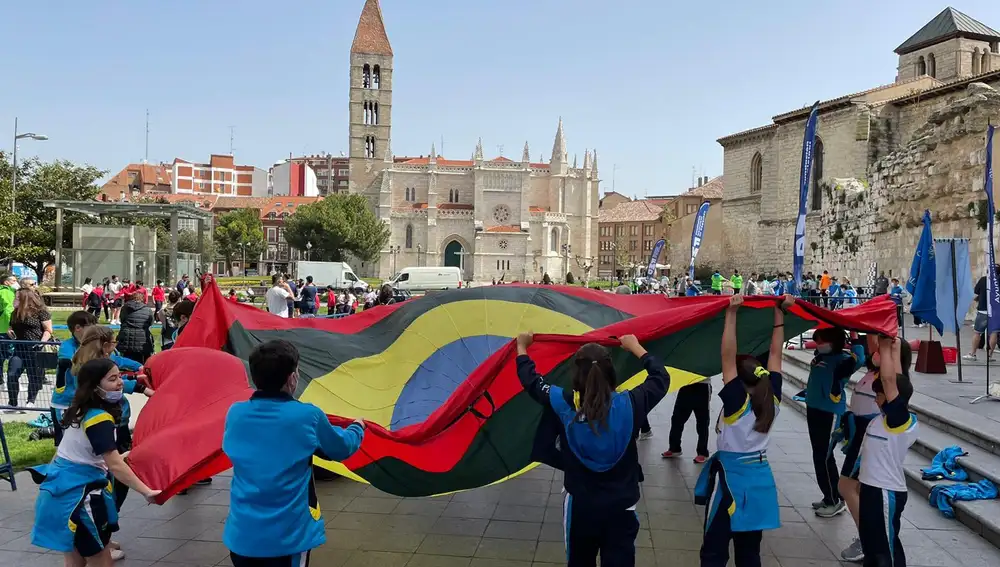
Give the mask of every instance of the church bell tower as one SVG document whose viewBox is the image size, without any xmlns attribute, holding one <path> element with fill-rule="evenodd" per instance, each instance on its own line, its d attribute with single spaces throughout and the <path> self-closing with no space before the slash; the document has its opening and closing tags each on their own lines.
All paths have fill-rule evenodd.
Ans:
<svg viewBox="0 0 1000 567">
<path fill-rule="evenodd" d="M 349 134 L 349 155 L 350 171 L 349 192 L 366 194 L 370 191 L 378 192 L 378 188 L 370 189 L 371 184 L 382 169 L 391 164 L 391 151 L 390 147 L 392 104 L 393 52 L 385 28 L 379 0 L 366 0 L 361 13 L 350 55 Z"/>
</svg>

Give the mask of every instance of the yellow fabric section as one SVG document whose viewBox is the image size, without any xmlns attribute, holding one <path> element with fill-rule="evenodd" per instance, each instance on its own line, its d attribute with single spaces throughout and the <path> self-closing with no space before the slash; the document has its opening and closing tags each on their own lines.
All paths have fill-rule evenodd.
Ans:
<svg viewBox="0 0 1000 567">
<path fill-rule="evenodd" d="M 730 505 L 728 509 L 728 512 L 731 517 L 735 512 L 736 510 L 736 504 L 735 499 Z"/>
<path fill-rule="evenodd" d="M 77 524 L 72 521 L 73 520 L 68 520 L 68 527 L 71 532 L 75 534 L 77 529 Z"/>
<path fill-rule="evenodd" d="M 668 393 L 676 392 L 681 387 L 703 381 L 705 377 L 694 373 L 670 367 L 665 367 L 670 377 L 670 385 Z M 642 370 L 621 384 L 616 390 L 620 392 L 633 389 L 644 381 L 649 374 L 644 370 Z"/>
<path fill-rule="evenodd" d="M 750 407 L 750 397 L 751 396 L 747 395 L 743 406 L 737 412 L 732 415 L 723 415 L 723 418 L 726 424 L 731 425 L 735 424 L 739 419 L 749 411 Z"/>
<path fill-rule="evenodd" d="M 112 416 L 108 413 L 104 412 L 90 418 L 83 422 L 83 429 L 85 430 L 90 427 L 106 421 L 114 423 Z"/>
<path fill-rule="evenodd" d="M 310 514 L 313 520 L 317 521 L 321 519 L 321 514 L 320 505 L 317 503 L 316 507 L 309 506 Z"/>
<path fill-rule="evenodd" d="M 419 317 L 382 353 L 348 361 L 329 373 L 312 381 L 300 397 L 301 401 L 315 404 L 329 414 L 351 417 L 361 417 L 387 427 L 390 423 L 394 405 L 407 381 L 422 363 L 440 348 L 465 337 L 488 335 L 514 338 L 518 333 L 531 330 L 536 333 L 578 335 L 591 331 L 590 327 L 568 316 L 531 304 L 494 300 L 471 300 L 449 303 L 431 309 Z"/>
<path fill-rule="evenodd" d="M 831 401 L 835 403 L 839 403 L 841 401 L 842 395 L 842 394 L 835 395 L 831 393 L 829 397 L 830 397 Z"/>
<path fill-rule="evenodd" d="M 893 434 L 899 434 L 904 432 L 914 425 L 914 419 L 912 413 L 907 421 L 907 422 L 902 425 L 898 427 L 890 427 L 883 416 L 883 421 L 887 431 Z"/>
</svg>

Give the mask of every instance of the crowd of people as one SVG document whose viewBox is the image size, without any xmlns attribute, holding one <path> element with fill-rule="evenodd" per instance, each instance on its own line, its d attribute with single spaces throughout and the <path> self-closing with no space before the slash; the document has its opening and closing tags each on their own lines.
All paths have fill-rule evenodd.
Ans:
<svg viewBox="0 0 1000 567">
<path fill-rule="evenodd" d="M 33 471 L 41 484 L 31 542 L 64 553 L 67 566 L 108 565 L 126 553 L 111 537 L 121 524 L 117 515 L 130 490 L 151 501 L 160 493 L 137 478 L 126 463 L 131 444 L 129 394 L 155 395 L 143 364 L 153 351 L 149 328 L 155 319 L 163 325 L 161 348 L 169 348 L 191 320 L 197 295 L 186 276 L 167 292 L 159 281 L 150 293 L 141 284 L 110 278 L 87 291 L 85 301 L 99 288 L 113 299 L 104 317 L 122 325 L 116 336 L 90 308 L 72 313 L 66 321 L 72 337 L 59 345 L 54 398 L 57 452 L 52 462 Z M 812 505 L 819 519 L 850 512 L 859 536 L 840 554 L 844 560 L 896 567 L 906 564 L 899 531 L 907 494 L 901 462 L 916 434 L 916 420 L 909 412 L 911 352 L 906 342 L 829 328 L 815 332 L 816 350 L 804 398 L 810 444 L 820 499 Z M 670 378 L 663 365 L 632 336 L 621 337 L 619 346 L 641 360 L 649 375 L 640 387 L 616 393 L 616 369 L 607 347 L 587 343 L 577 351 L 571 386 L 562 390 L 537 373 L 530 357 L 534 337 L 528 332 L 517 337 L 517 373 L 527 394 L 544 408 L 543 430 L 551 436 L 550 443 L 535 443 L 532 458 L 564 471 L 566 542 L 569 565 L 592 565 L 598 555 L 606 565 L 632 565 L 638 525 L 634 512 L 642 476 L 636 443 L 652 435 L 647 415 L 669 391 Z M 332 427 L 320 408 L 293 400 L 298 378 L 298 352 L 289 342 L 273 341 L 257 346 L 248 363 L 256 394 L 229 410 L 222 447 L 234 466 L 230 510 L 223 536 L 234 565 L 299 565 L 326 537 L 315 501 L 297 502 L 311 481 L 311 457 L 318 451 L 338 461 L 358 450 L 366 429 L 362 419 L 347 428 Z M 796 289 L 782 286 L 768 352 L 758 358 L 738 354 L 735 328 L 744 293 L 758 290 L 728 279 L 732 289 L 722 334 L 722 410 L 716 423 L 717 451 L 709 452 L 711 381 L 681 387 L 674 405 L 666 459 L 681 457 L 683 428 L 694 414 L 697 437 L 694 461 L 703 467 L 695 492 L 697 502 L 707 505 L 701 557 L 703 567 L 727 565 L 731 541 L 738 567 L 760 565 L 761 532 L 779 527 L 777 492 L 766 454 L 771 429 L 781 407 L 784 311 L 793 303 Z M 360 297 L 350 290 L 318 289 L 310 277 L 298 283 L 276 274 L 266 295 L 267 310 L 281 317 L 314 317 L 325 292 L 328 313 L 352 313 L 361 301 L 367 307 L 395 302 L 389 285 Z M 0 289 L 0 307 L 15 305 L 6 324 L 12 336 L 45 342 L 52 334 L 51 316 L 31 282 L 15 282 L 7 274 Z M 39 391 L 45 372 L 32 374 L 34 361 L 20 360 L 29 375 L 29 401 Z M 867 371 L 847 403 L 846 388 L 850 375 L 863 368 Z M 815 290 L 830 300 L 834 277 L 824 289 L 822 275 Z M 838 470 L 832 445 L 844 446 L 844 463 Z M 894 280 L 883 291 L 895 297 L 898 282 Z M 768 280 L 752 273 L 746 284 Z M 285 476 L 274 484 L 275 469 Z"/>
</svg>

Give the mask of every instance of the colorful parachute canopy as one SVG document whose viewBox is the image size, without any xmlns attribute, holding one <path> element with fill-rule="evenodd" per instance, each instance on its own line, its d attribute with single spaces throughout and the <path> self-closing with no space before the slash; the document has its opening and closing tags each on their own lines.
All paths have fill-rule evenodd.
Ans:
<svg viewBox="0 0 1000 567">
<path fill-rule="evenodd" d="M 363 416 L 370 424 L 359 452 L 342 463 L 317 462 L 321 466 L 400 496 L 425 496 L 479 487 L 505 479 L 533 465 L 533 445 L 542 417 L 542 410 L 523 393 L 515 372 L 513 336 L 529 329 L 537 334 L 530 352 L 540 371 L 556 384 L 569 385 L 571 357 L 582 343 L 597 342 L 611 347 L 622 389 L 634 386 L 645 377 L 638 361 L 617 347 L 616 337 L 633 333 L 670 368 L 672 390 L 720 372 L 719 349 L 727 297 L 666 298 L 658 295 L 619 295 L 572 287 L 512 285 L 482 287 L 438 293 L 391 306 L 378 307 L 343 319 L 282 319 L 250 306 L 225 301 L 214 282 L 209 280 L 193 316 L 174 349 L 154 356 L 148 364 L 157 393 L 140 413 L 130 462 L 142 479 L 169 495 L 229 465 L 221 451 L 222 426 L 229 404 L 248 397 L 247 373 L 242 363 L 257 344 L 274 339 L 291 340 L 301 354 L 298 398 L 322 407 L 335 425 Z M 786 318 L 785 337 L 793 337 L 812 327 L 832 325 L 859 331 L 896 335 L 896 307 L 889 299 L 881 299 L 835 313 L 798 301 Z M 768 349 L 777 297 L 750 297 L 738 314 L 739 351 L 759 355 Z"/>
</svg>

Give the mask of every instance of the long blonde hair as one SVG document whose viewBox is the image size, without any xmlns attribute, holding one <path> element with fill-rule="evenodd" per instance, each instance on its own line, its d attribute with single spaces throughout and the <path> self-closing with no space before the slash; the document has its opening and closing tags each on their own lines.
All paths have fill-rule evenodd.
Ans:
<svg viewBox="0 0 1000 567">
<path fill-rule="evenodd" d="M 107 358 L 108 356 L 104 351 L 104 347 L 109 343 L 114 342 L 114 334 L 108 327 L 96 326 L 87 327 L 83 332 L 80 344 L 73 357 L 71 371 L 74 375 L 78 375 L 81 367 L 86 363 L 92 360 L 102 358 Z"/>
</svg>

